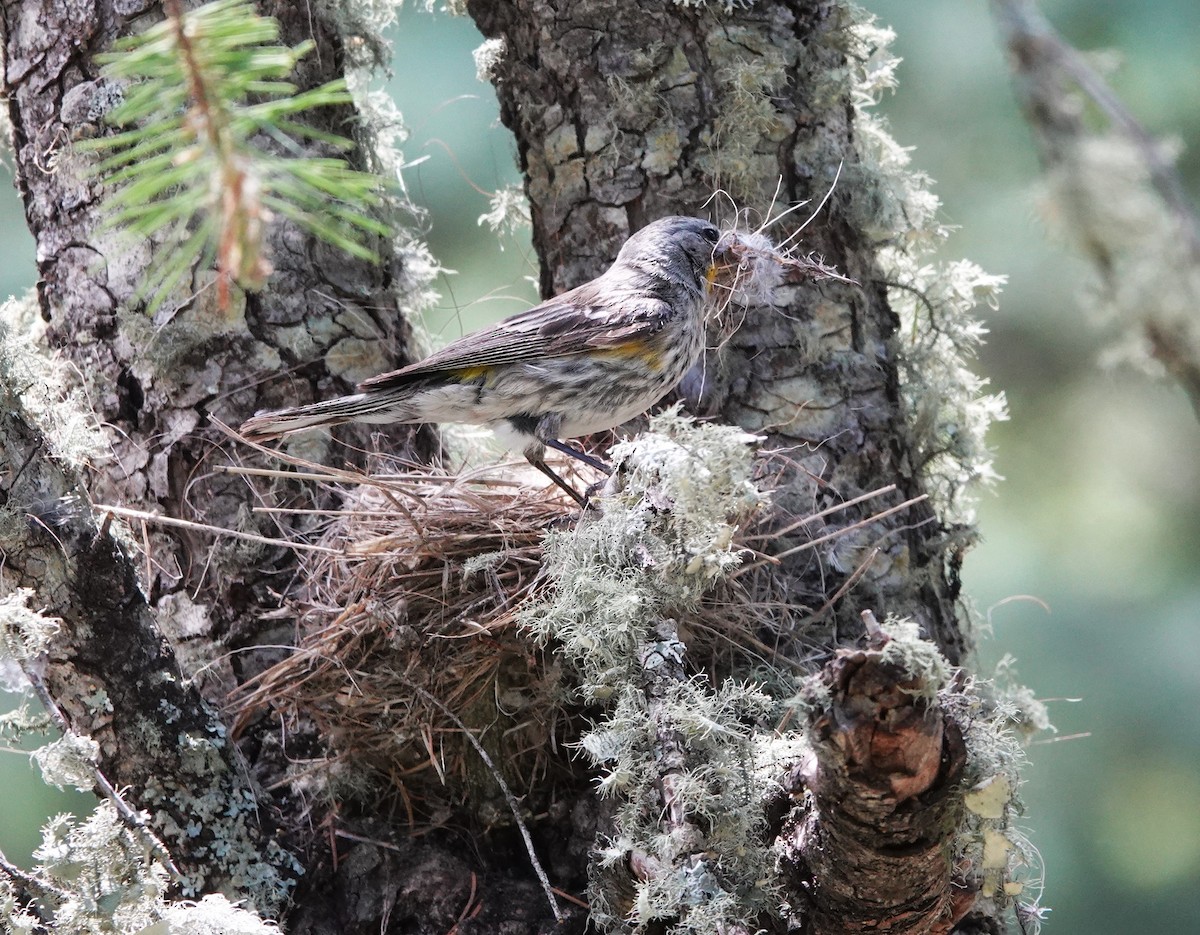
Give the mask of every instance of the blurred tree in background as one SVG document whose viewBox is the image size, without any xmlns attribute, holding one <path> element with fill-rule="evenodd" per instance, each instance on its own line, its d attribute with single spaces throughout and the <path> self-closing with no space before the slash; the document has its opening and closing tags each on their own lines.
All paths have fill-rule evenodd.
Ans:
<svg viewBox="0 0 1200 935">
<path fill-rule="evenodd" d="M 1192 931 L 1200 925 L 1200 795 L 1200 638 L 1196 609 L 1200 595 L 1200 434 L 1183 394 L 1171 384 L 1101 363 L 1112 340 L 1088 319 L 1087 271 L 1080 259 L 1044 234 L 1035 150 L 1015 103 L 996 33 L 983 4 L 874 0 L 866 5 L 897 30 L 896 51 L 904 57 L 899 91 L 884 103 L 899 142 L 916 146 L 915 163 L 937 180 L 946 220 L 963 228 L 945 247 L 946 257 L 966 256 L 1010 281 L 983 354 L 982 371 L 1008 396 L 1012 419 L 992 430 L 1004 486 L 980 508 L 985 541 L 967 560 L 966 586 L 1001 637 L 997 645 L 1016 656 L 1021 678 L 1043 695 L 1081 701 L 1052 704 L 1053 718 L 1065 740 L 1035 747 L 1028 776 L 1029 825 L 1045 859 L 1052 932 Z M 448 338 L 530 303 L 537 270 L 528 243 L 514 237 L 503 252 L 476 219 L 488 210 L 488 194 L 518 180 L 509 135 L 497 125 L 494 93 L 475 77 L 470 52 L 481 39 L 470 22 L 405 9 L 396 30 L 395 78 L 390 87 L 410 128 L 405 178 L 414 201 L 428 210 L 429 247 L 448 271 L 438 285 L 443 298 L 426 327 Z M 1200 112 L 1195 103 L 1200 11 L 1188 0 L 1140 5 L 1059 0 L 1045 4 L 1048 15 L 1078 47 L 1118 50 L 1123 60 L 1109 79 L 1152 131 L 1183 140 L 1182 170 L 1193 194 L 1200 189 Z M 12 859 L 25 860 L 50 802 L 22 756 L 0 758 L 0 783 L 27 788 L 37 804 L 7 800 L 0 815 L 0 845 Z M 16 199 L 6 195 L 10 220 L 1 226 L 0 294 L 22 292 L 35 278 L 32 250 Z"/>
<path fill-rule="evenodd" d="M 1035 840 L 1044 856 L 1051 932 L 1193 931 L 1200 923 L 1200 722 L 1193 716 L 1200 694 L 1197 598 L 1200 587 L 1200 432 L 1185 395 L 1175 384 L 1126 365 L 1109 365 L 1111 347 L 1125 338 L 1096 312 L 1094 277 L 1084 260 L 1057 236 L 1031 136 L 1014 98 L 1005 53 L 985 5 L 942 2 L 921 5 L 875 0 L 867 6 L 897 30 L 900 88 L 884 105 L 899 140 L 915 145 L 914 162 L 936 179 L 946 219 L 962 228 L 944 248 L 1010 277 L 1000 308 L 987 318 L 991 334 L 981 356 L 982 370 L 1008 397 L 1011 419 L 992 430 L 1004 484 L 980 505 L 984 542 L 966 562 L 967 587 L 998 633 L 997 644 L 1016 656 L 1021 678 L 1044 696 L 1078 700 L 1050 704 L 1062 737 L 1089 736 L 1033 746 L 1026 795 Z M 1188 90 L 1200 77 L 1195 51 L 1200 35 L 1200 8 L 1184 1 L 1131 5 L 1058 0 L 1042 4 L 1046 14 L 1075 47 L 1092 51 L 1111 84 L 1151 133 L 1181 143 L 1179 167 L 1194 202 L 1200 189 L 1200 109 Z"/>
</svg>

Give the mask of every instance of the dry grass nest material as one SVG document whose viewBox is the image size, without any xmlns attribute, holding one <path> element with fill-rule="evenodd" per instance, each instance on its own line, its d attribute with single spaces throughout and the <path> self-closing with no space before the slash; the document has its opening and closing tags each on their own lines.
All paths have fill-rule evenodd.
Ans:
<svg viewBox="0 0 1200 935">
<path fill-rule="evenodd" d="M 424 467 L 405 474 L 360 476 L 318 543 L 341 554 L 299 552 L 308 589 L 306 599 L 294 605 L 298 629 L 296 652 L 243 686 L 235 699 L 242 718 L 269 707 L 287 715 L 311 718 L 330 747 L 329 759 L 319 766 L 329 778 L 360 783 L 365 771 L 399 792 L 412 823 L 424 823 L 469 798 L 474 803 L 497 798 L 496 784 L 462 736 L 463 727 L 474 732 L 518 794 L 546 784 L 547 772 L 561 769 L 562 757 L 549 756 L 557 742 L 576 734 L 562 701 L 568 690 L 553 655 L 519 634 L 514 615 L 522 600 L 538 585 L 542 537 L 547 527 L 570 516 L 575 505 L 556 489 L 490 469 L 485 476 L 455 476 Z M 429 695 L 453 714 L 453 719 L 429 700 Z"/>
<path fill-rule="evenodd" d="M 585 714 L 571 703 L 572 683 L 550 647 L 541 647 L 518 629 L 517 613 L 524 601 L 551 583 L 541 576 L 542 540 L 547 528 L 588 521 L 562 493 L 525 468 L 514 465 L 458 476 L 425 468 L 397 474 L 341 475 L 350 482 L 343 509 L 330 513 L 318 544 L 330 551 L 299 552 L 309 593 L 297 604 L 297 647 L 292 654 L 240 688 L 234 700 L 241 720 L 270 709 L 287 719 L 310 718 L 329 747 L 327 760 L 304 766 L 344 795 L 356 789 L 374 796 L 395 794 L 414 831 L 436 825 L 468 803 L 472 812 L 504 823 L 509 818 L 494 777 L 462 735 L 469 729 L 482 744 L 515 792 L 536 810 L 558 797 L 564 783 L 577 787 L 591 781 L 581 764 L 564 754 L 563 745 L 578 738 Z M 690 661 L 715 674 L 781 665 L 770 644 L 784 625 L 795 640 L 795 612 L 774 594 L 770 560 L 752 548 L 779 531 L 777 518 L 763 516 L 738 534 L 751 559 L 685 618 Z M 760 483 L 768 487 L 780 469 L 777 456 L 760 455 Z"/>
</svg>

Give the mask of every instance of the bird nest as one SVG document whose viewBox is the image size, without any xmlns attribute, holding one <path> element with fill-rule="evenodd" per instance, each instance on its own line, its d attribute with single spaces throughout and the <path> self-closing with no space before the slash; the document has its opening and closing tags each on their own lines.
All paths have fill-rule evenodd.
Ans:
<svg viewBox="0 0 1200 935">
<path fill-rule="evenodd" d="M 489 471 L 489 477 L 456 476 L 425 469 L 393 475 L 351 475 L 342 508 L 333 512 L 315 551 L 301 553 L 308 594 L 296 604 L 297 642 L 294 652 L 240 688 L 235 699 L 240 721 L 269 708 L 288 717 L 310 719 L 329 748 L 328 759 L 304 769 L 317 770 L 343 794 L 346 788 L 395 789 L 412 824 L 436 821 L 439 815 L 470 800 L 474 809 L 497 798 L 497 783 L 463 734 L 470 730 L 517 793 L 548 787 L 547 773 L 564 773 L 562 757 L 552 755 L 558 744 L 576 735 L 575 717 L 563 702 L 570 692 L 554 656 L 520 634 L 515 617 L 523 598 L 539 587 L 541 540 L 546 528 L 570 515 L 574 505 L 560 492 Z"/>
<path fill-rule="evenodd" d="M 269 708 L 296 721 L 309 720 L 329 746 L 327 759 L 306 767 L 340 788 L 395 789 L 412 825 L 435 822 L 469 802 L 472 812 L 504 815 L 497 791 L 504 781 L 534 808 L 544 805 L 560 780 L 574 785 L 588 777 L 561 749 L 579 736 L 585 717 L 573 700 L 574 679 L 550 649 L 535 642 L 519 625 L 519 609 L 553 583 L 542 574 L 544 533 L 551 527 L 592 521 L 559 491 L 525 468 L 512 465 L 461 475 L 409 466 L 393 474 L 311 473 L 314 465 L 298 463 L 315 478 L 344 486 L 341 508 L 325 514 L 322 537 L 299 552 L 307 594 L 289 604 L 298 625 L 295 651 L 242 686 L 234 699 L 243 722 Z M 678 626 L 687 643 L 689 664 L 716 677 L 729 673 L 769 680 L 786 667 L 804 668 L 797 658 L 781 659 L 774 649 L 781 638 L 794 650 L 802 641 L 798 617 L 822 615 L 829 605 L 798 609 L 796 593 L 780 594 L 771 559 L 754 550 L 783 531 L 821 542 L 821 514 L 797 520 L 763 511 L 737 530 L 733 544 L 749 561 L 716 584 L 697 607 L 687 607 Z M 776 245 L 759 232 L 727 232 L 724 257 L 711 282 L 723 292 L 715 317 L 732 301 L 763 301 L 785 280 L 843 278 L 813 257 L 797 257 L 787 243 Z M 793 473 L 797 467 L 777 452 L 759 455 L 756 487 L 769 491 L 778 475 Z"/>
<path fill-rule="evenodd" d="M 526 601 L 553 585 L 542 573 L 542 546 L 547 530 L 591 522 L 566 496 L 523 465 L 455 475 L 427 467 L 392 474 L 337 472 L 324 478 L 345 485 L 342 507 L 327 514 L 319 540 L 300 551 L 308 594 L 290 606 L 298 625 L 295 651 L 242 686 L 234 698 L 240 723 L 269 710 L 294 726 L 307 720 L 329 747 L 324 760 L 298 766 L 295 778 L 319 778 L 335 798 L 355 793 L 389 797 L 414 830 L 438 825 L 464 809 L 488 821 L 508 821 L 499 778 L 536 811 L 591 780 L 581 765 L 563 752 L 586 724 L 582 708 L 573 702 L 575 682 L 551 650 L 523 632 L 517 618 Z M 737 531 L 734 544 L 749 559 L 681 620 L 692 665 L 715 676 L 731 672 L 769 678 L 783 669 L 804 669 L 803 660 L 778 658 L 773 644 L 783 630 L 794 647 L 798 630 L 794 606 L 774 591 L 773 560 L 754 549 L 786 527 L 805 525 L 816 543 L 824 527 L 822 513 L 785 524 L 765 510 Z M 759 453 L 756 472 L 760 488 L 769 488 L 782 470 L 779 454 Z"/>
</svg>

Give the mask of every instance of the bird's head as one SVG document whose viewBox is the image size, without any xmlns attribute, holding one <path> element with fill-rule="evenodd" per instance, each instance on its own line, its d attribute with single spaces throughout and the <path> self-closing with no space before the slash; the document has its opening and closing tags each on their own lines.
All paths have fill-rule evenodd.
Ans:
<svg viewBox="0 0 1200 935">
<path fill-rule="evenodd" d="M 669 216 L 655 221 L 633 234 L 622 247 L 618 256 L 617 265 L 631 266 L 702 293 L 712 280 L 722 255 L 728 248 L 721 243 L 721 233 L 717 227 L 703 219 L 683 216 Z"/>
</svg>

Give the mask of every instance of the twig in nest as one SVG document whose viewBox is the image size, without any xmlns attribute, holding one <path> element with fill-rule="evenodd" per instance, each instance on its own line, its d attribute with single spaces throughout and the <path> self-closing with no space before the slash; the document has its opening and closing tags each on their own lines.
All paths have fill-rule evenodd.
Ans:
<svg viewBox="0 0 1200 935">
<path fill-rule="evenodd" d="M 562 515 L 566 498 L 553 488 L 470 482 L 425 468 L 411 476 L 392 474 L 386 482 L 343 486 L 344 500 L 324 526 L 320 543 L 349 543 L 340 554 L 302 552 L 301 589 L 294 593 L 287 611 L 297 617 L 298 643 L 296 650 L 240 687 L 235 694 L 235 735 L 247 719 L 268 708 L 312 720 L 332 751 L 322 767 L 332 776 L 339 760 L 350 759 L 388 783 L 417 835 L 426 822 L 444 820 L 447 792 L 457 807 L 477 807 L 494 789 L 489 779 L 485 796 L 476 787 L 475 755 L 454 725 L 407 689 L 407 680 L 416 679 L 473 729 L 497 723 L 496 745 L 488 747 L 518 795 L 534 789 L 532 778 L 550 768 L 546 737 L 574 733 L 575 726 L 556 704 L 561 676 L 517 631 L 516 616 L 521 600 L 536 586 L 541 565 L 542 538 L 548 524 Z M 509 710 L 505 696 L 520 700 Z"/>
<path fill-rule="evenodd" d="M 841 586 L 812 616 L 819 617 L 826 611 L 833 607 L 866 572 L 880 552 L 880 547 L 873 547 L 867 556 Z"/>
<path fill-rule="evenodd" d="M 289 540 L 277 539 L 164 515 L 154 512 L 139 510 L 107 504 L 95 504 L 96 510 L 124 518 L 148 523 L 181 528 L 268 545 L 272 545 L 299 551 L 310 551 L 336 555 L 342 554 L 341 550 Z"/>
<path fill-rule="evenodd" d="M 885 495 L 896 490 L 896 484 L 889 484 L 851 499 L 837 503 L 819 512 L 806 515 L 782 528 L 758 535 L 746 537 L 746 541 L 754 541 L 771 538 L 776 538 L 793 532 L 802 527 L 871 499 Z"/>
<path fill-rule="evenodd" d="M 539 880 L 557 922 L 562 924 L 565 920 L 559 908 L 547 875 L 536 854 L 528 828 L 521 815 L 519 803 L 490 756 L 471 730 L 447 707 L 438 699 L 414 683 L 407 681 L 407 687 L 424 698 L 426 702 L 436 707 L 449 719 L 458 726 L 490 771 L 506 800 L 522 837 L 532 866 Z"/>
<path fill-rule="evenodd" d="M 881 512 L 874 514 L 848 526 L 837 529 L 833 532 L 793 547 L 775 555 L 775 559 L 780 560 L 810 549 L 857 529 L 864 527 L 917 504 L 928 499 L 928 494 L 922 494 Z M 737 577 L 754 566 L 749 564 L 735 572 L 733 577 Z"/>
</svg>

